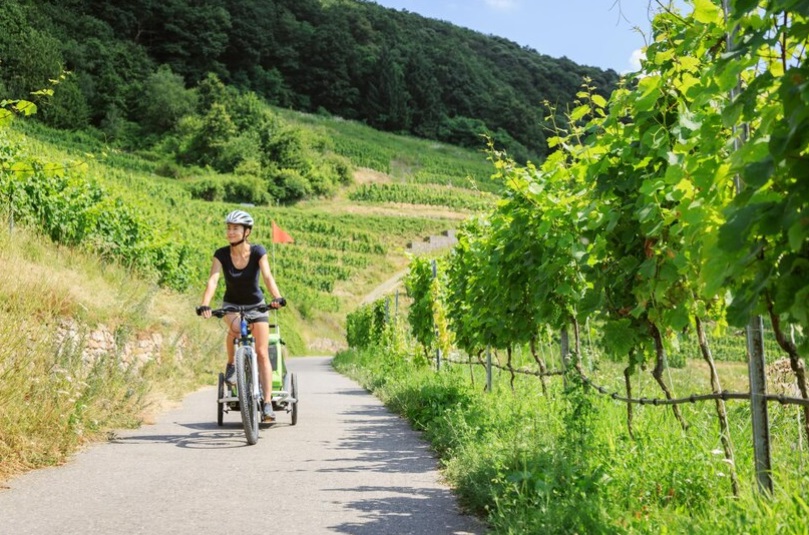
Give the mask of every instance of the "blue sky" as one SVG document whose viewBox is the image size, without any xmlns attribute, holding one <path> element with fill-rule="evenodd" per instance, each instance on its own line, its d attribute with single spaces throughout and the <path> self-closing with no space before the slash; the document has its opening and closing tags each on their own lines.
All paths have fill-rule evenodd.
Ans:
<svg viewBox="0 0 809 535">
<path fill-rule="evenodd" d="M 651 13 L 656 12 L 657 0 L 374 0 L 377 4 L 399 10 L 403 9 L 431 18 L 439 19 L 480 32 L 504 37 L 524 46 L 528 46 L 540 53 L 555 57 L 565 56 L 577 63 L 606 69 L 610 68 L 620 73 L 637 70 L 639 51 L 645 44 L 643 35 L 632 28 L 636 27 L 649 36 Z M 683 6 L 684 0 L 677 0 L 677 4 Z"/>
</svg>

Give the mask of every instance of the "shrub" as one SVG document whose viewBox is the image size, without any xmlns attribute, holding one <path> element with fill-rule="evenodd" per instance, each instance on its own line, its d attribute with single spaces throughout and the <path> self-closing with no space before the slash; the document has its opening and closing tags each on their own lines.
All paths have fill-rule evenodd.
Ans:
<svg viewBox="0 0 809 535">
<path fill-rule="evenodd" d="M 73 76 L 67 76 L 56 85 L 53 94 L 41 108 L 41 115 L 45 123 L 56 128 L 68 130 L 77 130 L 87 126 L 90 113 L 88 105 L 77 82 Z"/>
<path fill-rule="evenodd" d="M 249 176 L 242 176 L 208 177 L 188 183 L 186 186 L 192 198 L 210 201 L 237 203 L 247 203 L 257 205 L 265 205 L 270 203 L 272 199 L 266 188 L 265 182 L 258 177 Z"/>
<path fill-rule="evenodd" d="M 163 65 L 146 80 L 140 102 L 141 124 L 145 132 L 159 134 L 171 130 L 176 127 L 181 118 L 193 112 L 196 107 L 196 95 L 191 91 L 186 89 L 182 76 L 173 73 L 169 66 Z"/>
<path fill-rule="evenodd" d="M 284 169 L 271 170 L 268 174 L 270 184 L 269 189 L 272 196 L 282 201 L 289 202 L 293 202 L 303 199 L 311 193 L 311 186 L 308 180 L 297 170 L 288 168 Z"/>
</svg>

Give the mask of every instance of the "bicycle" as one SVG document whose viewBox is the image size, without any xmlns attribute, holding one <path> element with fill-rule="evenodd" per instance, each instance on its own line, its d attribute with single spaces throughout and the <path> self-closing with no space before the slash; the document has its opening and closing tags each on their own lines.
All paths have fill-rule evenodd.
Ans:
<svg viewBox="0 0 809 535">
<path fill-rule="evenodd" d="M 244 313 L 253 310 L 266 312 L 272 309 L 268 304 L 254 305 L 222 308 L 211 310 L 213 316 L 220 318 L 229 313 L 238 313 L 240 322 L 240 336 L 234 340 L 235 347 L 236 385 L 226 388 L 223 372 L 219 374 L 217 396 L 217 424 L 222 427 L 224 413 L 234 409 L 241 412 L 242 422 L 248 444 L 253 445 L 258 441 L 261 406 L 265 398 L 258 377 L 258 365 L 254 339 L 250 333 Z M 270 333 L 269 342 L 269 350 L 272 367 L 272 388 L 269 399 L 274 410 L 284 410 L 291 413 L 291 425 L 296 425 L 298 415 L 297 378 L 294 372 L 288 372 L 281 347 L 280 326 L 276 323 L 269 326 L 276 331 Z M 199 306 L 196 314 L 201 315 L 202 310 Z"/>
</svg>

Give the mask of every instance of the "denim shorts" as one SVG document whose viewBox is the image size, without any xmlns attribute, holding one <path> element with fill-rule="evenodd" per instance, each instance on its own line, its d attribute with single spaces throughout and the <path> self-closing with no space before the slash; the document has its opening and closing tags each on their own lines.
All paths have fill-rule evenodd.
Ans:
<svg viewBox="0 0 809 535">
<path fill-rule="evenodd" d="M 256 323 L 258 322 L 269 323 L 269 312 L 262 312 L 258 310 L 251 310 L 246 312 L 245 313 L 245 318 L 248 324 Z M 244 306 L 226 302 L 222 302 L 222 308 Z M 266 304 L 264 300 L 260 302 L 255 304 Z"/>
</svg>

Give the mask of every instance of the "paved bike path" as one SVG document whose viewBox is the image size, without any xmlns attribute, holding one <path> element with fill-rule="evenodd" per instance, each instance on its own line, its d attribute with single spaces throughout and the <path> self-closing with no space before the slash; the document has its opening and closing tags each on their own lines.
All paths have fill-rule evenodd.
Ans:
<svg viewBox="0 0 809 535">
<path fill-rule="evenodd" d="M 238 412 L 226 414 L 223 428 L 216 425 L 215 389 L 204 389 L 187 397 L 180 408 L 164 413 L 155 424 L 120 433 L 114 441 L 88 448 L 63 467 L 35 471 L 7 482 L 10 489 L 0 491 L 0 534 L 18 535 L 31 534 L 200 534 L 245 533 L 290 535 L 331 533 L 359 535 L 438 534 L 478 534 L 486 531 L 477 520 L 459 514 L 453 495 L 440 481 L 435 461 L 426 445 L 404 421 L 388 412 L 381 403 L 352 381 L 332 371 L 329 358 L 292 358 L 290 366 L 298 375 L 301 402 L 297 427 L 289 426 L 289 415 L 279 412 L 277 425 L 261 429 L 261 437 L 255 447 L 246 444 Z"/>
</svg>

